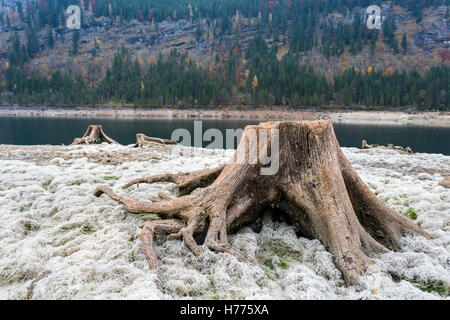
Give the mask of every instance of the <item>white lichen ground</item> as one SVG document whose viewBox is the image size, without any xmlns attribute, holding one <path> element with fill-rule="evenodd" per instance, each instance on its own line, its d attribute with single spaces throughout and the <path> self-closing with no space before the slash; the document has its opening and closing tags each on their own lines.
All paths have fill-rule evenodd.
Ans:
<svg viewBox="0 0 450 320">
<path fill-rule="evenodd" d="M 188 158 L 163 155 L 161 160 L 126 163 L 116 166 L 88 162 L 85 158 L 72 160 L 54 159 L 45 165 L 15 160 L 0 160 L 0 299 L 26 299 L 28 285 L 45 271 L 52 271 L 49 275 L 36 283 L 32 299 L 174 299 L 183 298 L 206 299 L 440 299 L 439 294 L 424 292 L 406 278 L 429 282 L 442 282 L 444 286 L 450 286 L 450 190 L 438 185 L 441 175 L 433 172 L 450 172 L 450 157 L 431 154 L 404 155 L 394 151 L 345 149 L 345 153 L 362 178 L 380 198 L 402 213 L 412 207 L 418 216 L 417 222 L 434 237 L 430 240 L 419 237 L 404 239 L 404 251 L 385 254 L 375 259 L 376 264 L 363 278 L 366 289 L 359 291 L 344 286 L 340 272 L 333 263 L 332 258 L 319 241 L 297 238 L 292 228 L 283 223 L 273 222 L 267 215 L 262 232 L 256 233 L 247 228 L 230 237 L 232 244 L 246 254 L 252 264 L 240 262 L 233 256 L 206 251 L 196 258 L 181 241 L 157 241 L 156 251 L 161 263 L 160 278 L 149 268 L 138 238 L 143 219 L 130 214 L 107 197 L 96 198 L 91 194 L 97 185 L 106 183 L 116 189 L 142 199 L 153 197 L 160 191 L 170 191 L 171 184 L 143 185 L 124 191 L 119 187 L 134 178 L 167 172 L 190 171 L 214 167 L 230 158 L 233 151 L 208 151 L 201 157 Z M 99 146 L 73 147 L 70 152 L 88 152 L 121 151 L 128 147 L 103 145 Z M 389 273 L 396 273 L 399 277 L 393 280 Z"/>
</svg>

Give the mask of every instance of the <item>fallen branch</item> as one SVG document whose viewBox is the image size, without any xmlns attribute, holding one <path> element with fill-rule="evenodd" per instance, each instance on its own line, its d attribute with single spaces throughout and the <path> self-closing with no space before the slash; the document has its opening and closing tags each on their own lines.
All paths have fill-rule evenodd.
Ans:
<svg viewBox="0 0 450 320">
<path fill-rule="evenodd" d="M 151 146 L 155 144 L 168 145 L 175 145 L 178 143 L 175 141 L 166 139 L 162 139 L 153 137 L 149 137 L 144 134 L 137 134 L 136 137 L 137 142 L 136 143 L 135 147 L 137 147 L 141 148 L 144 146 Z"/>
<path fill-rule="evenodd" d="M 396 150 L 398 151 L 412 154 L 413 152 L 411 148 L 409 147 L 404 148 L 400 146 L 394 146 L 393 144 L 389 144 L 386 146 L 375 144 L 369 145 L 366 140 L 362 140 L 362 149 L 366 149 L 379 148 Z"/>
</svg>

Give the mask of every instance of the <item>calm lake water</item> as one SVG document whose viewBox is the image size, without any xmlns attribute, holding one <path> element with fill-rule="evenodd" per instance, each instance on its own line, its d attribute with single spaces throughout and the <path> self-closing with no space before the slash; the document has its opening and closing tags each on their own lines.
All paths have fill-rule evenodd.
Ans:
<svg viewBox="0 0 450 320">
<path fill-rule="evenodd" d="M 106 134 L 122 144 L 131 144 L 136 142 L 136 133 L 143 133 L 150 136 L 170 139 L 173 131 L 182 128 L 189 130 L 193 137 L 194 127 L 194 120 L 131 119 L 122 120 L 112 119 L 85 119 L 49 118 L 28 118 L 0 117 L 0 144 L 32 145 L 43 144 L 61 145 L 71 143 L 75 137 L 81 137 L 89 124 L 101 124 Z M 416 152 L 450 154 L 450 128 L 442 128 L 411 126 L 390 126 L 335 124 L 335 131 L 341 146 L 346 147 L 361 147 L 361 140 L 367 140 L 369 144 L 379 144 L 386 145 L 390 143 L 404 147 L 409 146 Z M 202 126 L 203 132 L 211 128 L 219 129 L 225 135 L 226 129 L 233 129 L 242 128 L 249 124 L 256 124 L 261 121 L 235 120 L 202 120 Z M 205 141 L 202 146 L 206 146 L 211 142 Z"/>
</svg>

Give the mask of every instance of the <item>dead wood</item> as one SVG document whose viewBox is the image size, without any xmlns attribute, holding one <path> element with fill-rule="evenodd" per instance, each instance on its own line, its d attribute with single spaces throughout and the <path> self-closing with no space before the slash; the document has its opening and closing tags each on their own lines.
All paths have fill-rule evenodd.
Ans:
<svg viewBox="0 0 450 320">
<path fill-rule="evenodd" d="M 123 189 L 139 183 L 173 182 L 180 189 L 180 197 L 175 198 L 163 195 L 159 201 L 143 201 L 119 195 L 107 186 L 100 186 L 94 191 L 95 196 L 107 195 L 124 206 L 131 213 L 153 213 L 166 220 L 149 221 L 145 223 L 141 238 L 143 246 L 151 268 L 157 268 L 157 260 L 152 248 L 153 238 L 156 234 L 169 234 L 168 239 L 183 239 L 188 247 L 197 255 L 203 251 L 193 236 L 206 233 L 204 246 L 212 250 L 233 254 L 245 261 L 244 256 L 228 243 L 228 234 L 239 228 L 260 218 L 267 208 L 276 208 L 285 213 L 299 232 L 306 237 L 320 240 L 333 255 L 336 263 L 348 285 L 358 285 L 360 277 L 372 263 L 372 256 L 390 250 L 398 250 L 401 246 L 401 237 L 407 234 L 426 235 L 416 224 L 392 209 L 374 195 L 353 169 L 341 149 L 330 121 L 297 121 L 293 122 L 268 122 L 246 127 L 240 144 L 232 160 L 224 166 L 211 170 L 205 170 L 192 173 L 166 174 L 130 181 Z M 271 175 L 261 175 L 265 157 L 279 141 L 279 170 Z M 242 162 L 238 160 L 244 153 L 246 161 Z M 267 139 L 257 139 L 265 134 Z M 248 161 L 255 158 L 259 161 Z"/>
<path fill-rule="evenodd" d="M 109 144 L 120 144 L 105 134 L 103 130 L 101 125 L 89 125 L 88 128 L 85 133 L 81 138 L 75 138 L 71 145 L 75 145 L 92 144 L 99 142 L 105 142 Z"/>
</svg>

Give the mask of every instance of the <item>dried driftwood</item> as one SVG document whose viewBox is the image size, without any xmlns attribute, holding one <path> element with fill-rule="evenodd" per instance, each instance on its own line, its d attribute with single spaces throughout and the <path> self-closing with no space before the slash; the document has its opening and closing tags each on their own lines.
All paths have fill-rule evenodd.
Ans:
<svg viewBox="0 0 450 320">
<path fill-rule="evenodd" d="M 394 146 L 393 144 L 389 144 L 386 146 L 375 144 L 369 145 L 366 140 L 362 140 L 362 149 L 380 148 L 387 149 L 398 150 L 396 151 L 404 152 L 412 154 L 413 152 L 411 148 L 409 147 L 404 148 L 400 146 Z"/>
<path fill-rule="evenodd" d="M 149 137 L 144 134 L 137 134 L 136 137 L 136 142 L 137 140 L 135 147 L 139 147 L 140 148 L 144 146 L 150 146 L 155 144 L 166 145 L 173 145 L 177 144 L 177 142 L 172 140 L 156 138 L 154 137 Z"/>
</svg>

